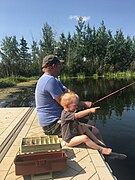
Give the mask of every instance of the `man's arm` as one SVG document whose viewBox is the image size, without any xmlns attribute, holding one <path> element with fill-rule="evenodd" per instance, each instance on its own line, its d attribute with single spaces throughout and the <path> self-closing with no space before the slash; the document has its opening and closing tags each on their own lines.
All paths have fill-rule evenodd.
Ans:
<svg viewBox="0 0 135 180">
<path fill-rule="evenodd" d="M 61 100 L 61 96 L 56 97 L 54 98 L 61 106 L 60 102 Z"/>
<path fill-rule="evenodd" d="M 91 108 L 89 107 L 91 107 L 93 103 L 90 101 L 80 101 L 79 103 L 79 107 Z"/>
</svg>

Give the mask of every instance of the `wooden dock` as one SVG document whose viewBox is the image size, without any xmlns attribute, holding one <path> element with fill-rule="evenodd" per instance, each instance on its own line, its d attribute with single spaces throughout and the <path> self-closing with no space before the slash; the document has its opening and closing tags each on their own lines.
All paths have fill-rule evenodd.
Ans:
<svg viewBox="0 0 135 180">
<path fill-rule="evenodd" d="M 1 151 L 0 159 L 1 163 L 0 164 L 0 179 L 3 180 L 24 180 L 22 179 L 28 180 L 32 179 L 37 180 L 50 179 L 50 176 L 32 176 L 15 176 L 15 168 L 14 161 L 15 157 L 19 150 L 20 143 L 22 138 L 26 137 L 37 136 L 45 136 L 42 130 L 38 124 L 36 110 L 33 108 L 21 108 L 0 108 L 0 142 L 1 146 L 0 153 Z M 81 179 L 88 180 L 116 180 L 117 178 L 113 176 L 113 174 L 110 168 L 106 162 L 105 163 L 104 157 L 100 155 L 98 151 L 87 148 L 85 145 L 84 145 L 73 148 L 68 148 L 63 145 L 63 149 L 66 153 L 68 157 L 67 163 L 68 167 L 65 171 L 52 173 L 52 179 L 57 180 L 83 180 Z"/>
</svg>

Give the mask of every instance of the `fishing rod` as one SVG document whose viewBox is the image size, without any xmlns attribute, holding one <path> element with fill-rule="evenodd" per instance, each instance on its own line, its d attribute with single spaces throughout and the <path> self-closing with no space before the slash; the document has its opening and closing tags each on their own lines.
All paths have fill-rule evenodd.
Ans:
<svg viewBox="0 0 135 180">
<path fill-rule="evenodd" d="M 99 102 L 117 93 L 133 85 L 134 83 L 135 85 L 135 82 L 132 83 L 119 89 L 101 98 L 93 103 L 93 105 L 94 105 Z"/>
</svg>

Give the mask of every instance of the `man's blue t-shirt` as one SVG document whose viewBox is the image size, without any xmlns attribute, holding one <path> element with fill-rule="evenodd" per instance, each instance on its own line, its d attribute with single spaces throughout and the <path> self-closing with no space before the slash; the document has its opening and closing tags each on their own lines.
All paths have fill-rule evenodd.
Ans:
<svg viewBox="0 0 135 180">
<path fill-rule="evenodd" d="M 53 122 L 60 119 L 62 110 L 63 109 L 61 105 L 53 98 L 55 98 L 63 94 L 63 93 L 66 89 L 66 88 L 59 80 L 52 76 L 44 73 L 40 78 L 37 83 L 37 84 L 35 92 L 35 97 L 37 113 L 38 117 L 39 125 L 42 127 L 49 125 Z"/>
</svg>

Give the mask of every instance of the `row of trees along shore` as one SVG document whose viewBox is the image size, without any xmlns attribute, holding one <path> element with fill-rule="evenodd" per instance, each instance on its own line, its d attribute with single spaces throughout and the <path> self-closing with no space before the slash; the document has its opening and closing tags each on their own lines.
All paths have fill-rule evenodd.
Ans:
<svg viewBox="0 0 135 180">
<path fill-rule="evenodd" d="M 43 25 L 42 32 L 42 37 L 37 43 L 34 39 L 31 46 L 29 49 L 26 39 L 22 36 L 19 44 L 15 36 L 6 37 L 1 41 L 0 46 L 0 77 L 21 76 L 29 77 L 32 76 L 36 76 L 41 74 L 41 65 L 43 57 L 48 54 L 56 54 L 65 61 L 63 69 L 62 74 L 68 76 L 75 76 L 79 75 L 89 76 L 93 74 L 101 75 L 110 72 L 114 73 L 120 71 L 120 72 L 131 71 L 131 72 L 135 70 L 135 37 L 128 36 L 125 38 L 123 34 L 122 30 L 117 30 L 113 36 L 111 30 L 106 30 L 105 26 L 104 21 L 102 21 L 99 28 L 91 27 L 88 23 L 87 25 L 81 16 L 78 21 L 77 25 L 75 25 L 75 31 L 73 35 L 69 32 L 66 37 L 63 32 L 60 36 L 59 40 L 56 40 L 56 33 L 53 29 L 47 22 Z"/>
</svg>

